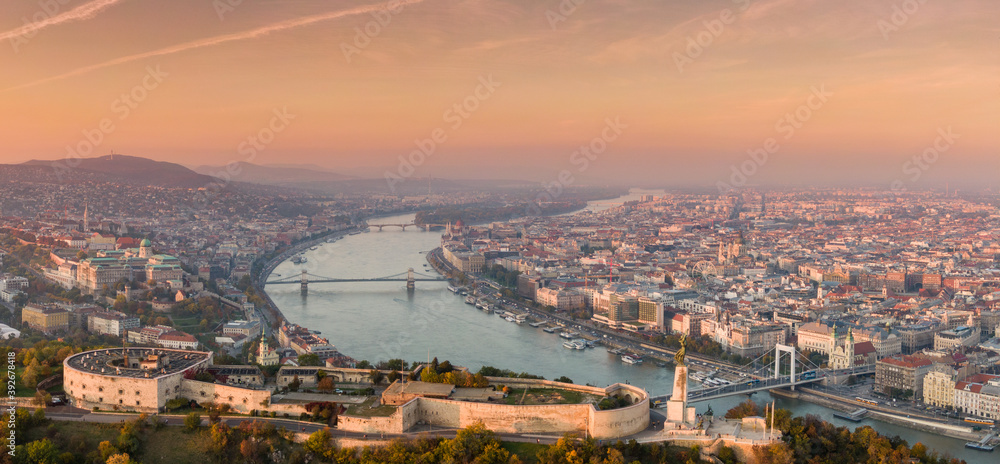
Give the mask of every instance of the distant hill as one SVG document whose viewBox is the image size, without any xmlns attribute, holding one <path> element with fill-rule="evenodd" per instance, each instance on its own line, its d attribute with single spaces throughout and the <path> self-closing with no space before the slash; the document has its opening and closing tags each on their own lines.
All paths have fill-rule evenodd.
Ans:
<svg viewBox="0 0 1000 464">
<path fill-rule="evenodd" d="M 19 165 L 4 165 L 4 174 L 15 175 L 19 172 L 30 177 L 18 180 L 46 182 L 53 180 L 70 181 L 78 177 L 90 180 L 100 180 L 128 184 L 175 188 L 194 188 L 205 187 L 216 180 L 212 177 L 197 173 L 179 164 L 152 160 L 139 157 L 115 154 L 93 158 L 75 159 L 71 163 L 64 160 L 32 160 Z"/>
<path fill-rule="evenodd" d="M 203 174 L 222 178 L 224 174 L 236 181 L 270 185 L 293 186 L 305 183 L 337 182 L 345 180 L 352 179 L 352 177 L 330 172 L 320 167 L 313 165 L 269 165 L 263 166 L 245 162 L 236 162 L 229 166 L 210 166 L 206 165 L 195 167 L 193 171 Z"/>
</svg>

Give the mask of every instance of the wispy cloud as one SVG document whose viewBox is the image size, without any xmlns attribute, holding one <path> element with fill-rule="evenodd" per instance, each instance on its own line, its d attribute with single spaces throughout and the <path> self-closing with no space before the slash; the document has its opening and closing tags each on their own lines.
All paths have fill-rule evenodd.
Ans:
<svg viewBox="0 0 1000 464">
<path fill-rule="evenodd" d="M 297 28 L 350 16 L 365 14 L 385 9 L 390 5 L 386 3 L 379 3 L 338 11 L 308 16 L 284 21 L 242 32 L 201 39 L 155 50 L 126 56 L 96 64 L 79 68 L 65 73 L 9 88 L 4 90 L 4 92 L 31 87 L 50 82 L 88 73 L 92 71 L 130 62 L 147 58 L 174 54 L 194 49 L 208 47 L 225 43 L 253 39 L 277 32 Z M 424 2 L 425 0 L 402 0 L 391 5 L 405 6 Z"/>
<path fill-rule="evenodd" d="M 125 0 L 96 0 L 66 12 L 37 21 L 26 24 L 20 27 L 6 32 L 0 33 L 0 40 L 6 40 L 24 36 L 35 32 L 45 28 L 67 22 L 84 20 L 92 18 L 105 9 Z"/>
</svg>

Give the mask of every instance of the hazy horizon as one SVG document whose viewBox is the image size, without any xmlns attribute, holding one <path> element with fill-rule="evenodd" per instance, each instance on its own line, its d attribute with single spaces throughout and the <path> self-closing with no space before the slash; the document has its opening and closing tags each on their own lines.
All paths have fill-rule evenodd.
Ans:
<svg viewBox="0 0 1000 464">
<path fill-rule="evenodd" d="M 713 1 L 567 0 L 410 0 L 397 10 L 385 10 L 382 1 L 213 1 L 58 0 L 54 12 L 35 2 L 0 1 L 7 13 L 0 21 L 0 36 L 10 45 L 1 51 L 0 110 L 7 114 L 0 163 L 65 158 L 71 151 L 93 157 L 114 152 L 194 166 L 246 161 L 256 164 L 312 164 L 346 175 L 493 179 L 551 182 L 568 170 L 577 183 L 649 186 L 738 184 L 819 185 L 882 185 L 915 189 L 991 185 L 1000 164 L 995 122 L 1000 120 L 997 3 L 984 0 L 920 1 L 717 0 Z M 422 161 L 401 168 L 400 156 Z M 598 153 L 576 153 L 582 145 L 597 148 Z M 249 136 L 268 138 L 254 149 Z M 420 140 L 427 154 L 412 156 Z"/>
</svg>

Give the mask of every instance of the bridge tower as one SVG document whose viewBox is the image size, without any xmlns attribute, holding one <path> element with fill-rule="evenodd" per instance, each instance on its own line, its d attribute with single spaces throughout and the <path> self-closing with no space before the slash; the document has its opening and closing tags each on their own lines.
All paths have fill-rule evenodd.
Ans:
<svg viewBox="0 0 1000 464">
<path fill-rule="evenodd" d="M 776 379 L 781 377 L 781 369 L 780 371 L 782 355 L 782 353 L 789 353 L 790 371 L 790 379 L 793 383 L 796 378 L 796 350 L 794 346 L 779 344 L 775 344 L 775 355 L 774 378 Z M 792 385 L 790 390 L 794 390 L 794 385 Z"/>
<path fill-rule="evenodd" d="M 308 293 L 308 283 L 307 270 L 303 269 L 301 272 L 301 281 L 300 285 L 301 293 L 304 295 Z"/>
<path fill-rule="evenodd" d="M 415 288 L 415 282 L 414 271 L 413 267 L 408 269 L 406 285 L 407 290 L 414 290 Z"/>
</svg>

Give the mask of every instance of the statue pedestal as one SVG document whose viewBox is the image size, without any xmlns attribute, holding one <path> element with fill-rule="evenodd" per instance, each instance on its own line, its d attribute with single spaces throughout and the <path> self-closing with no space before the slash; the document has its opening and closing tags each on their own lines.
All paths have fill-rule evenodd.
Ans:
<svg viewBox="0 0 1000 464">
<path fill-rule="evenodd" d="M 671 423 L 693 425 L 696 417 L 695 408 L 687 406 L 687 381 L 688 377 L 687 367 L 682 365 L 678 365 L 675 370 L 675 378 L 671 398 L 667 403 L 667 411 L 666 420 Z"/>
</svg>

